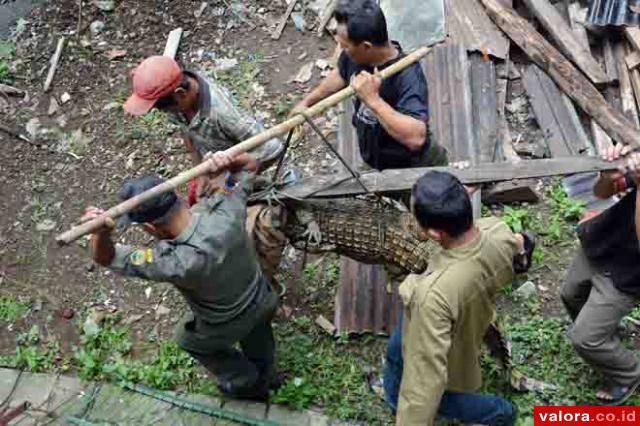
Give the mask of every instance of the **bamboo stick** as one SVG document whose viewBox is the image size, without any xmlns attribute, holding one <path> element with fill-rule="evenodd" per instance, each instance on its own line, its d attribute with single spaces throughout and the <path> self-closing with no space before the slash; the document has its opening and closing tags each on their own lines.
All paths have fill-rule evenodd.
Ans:
<svg viewBox="0 0 640 426">
<path fill-rule="evenodd" d="M 66 245 L 102 227 L 107 217 L 114 219 L 127 213 L 136 207 L 162 194 L 173 190 L 199 176 L 217 171 L 207 162 L 185 171 L 165 182 L 117 205 L 106 211 L 103 216 L 74 227 L 64 233 L 57 236 L 56 240 L 59 245 Z M 306 109 L 303 114 L 296 115 L 282 123 L 229 148 L 224 152 L 231 158 L 255 148 L 274 138 L 281 136 L 305 122 L 304 115 L 312 117 L 322 113 L 355 94 L 354 89 L 350 86 Z M 383 79 L 390 77 L 423 58 L 431 49 L 427 47 L 422 47 L 383 70 L 379 72 L 379 76 Z"/>
</svg>

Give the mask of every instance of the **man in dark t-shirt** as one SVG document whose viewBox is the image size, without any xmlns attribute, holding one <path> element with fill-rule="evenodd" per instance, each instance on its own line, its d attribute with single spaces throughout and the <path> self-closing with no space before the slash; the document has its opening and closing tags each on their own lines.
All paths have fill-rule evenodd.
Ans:
<svg viewBox="0 0 640 426">
<path fill-rule="evenodd" d="M 357 132 L 361 156 L 368 165 L 378 170 L 447 164 L 446 151 L 437 145 L 428 135 L 428 92 L 426 79 L 419 64 L 413 64 L 397 74 L 383 81 L 376 75 L 376 70 L 380 71 L 401 59 L 405 55 L 400 45 L 389 40 L 384 14 L 374 0 L 342 0 L 337 3 L 334 15 L 338 23 L 335 38 L 343 50 L 338 63 L 338 69 L 332 70 L 322 82 L 291 111 L 291 115 L 295 115 L 350 84 L 355 90 L 357 97 L 354 101 L 355 112 L 352 120 Z"/>
<path fill-rule="evenodd" d="M 581 222 L 578 228 L 580 243 L 561 290 L 561 297 L 573 322 L 568 332 L 568 336 L 579 355 L 603 374 L 608 382 L 608 387 L 596 393 L 599 399 L 607 402 L 621 404 L 640 386 L 640 360 L 622 344 L 618 331 L 621 320 L 640 303 L 640 193 L 637 189 L 640 172 L 640 153 L 632 153 L 628 157 L 624 171 L 603 172 L 594 188 L 594 194 L 599 198 L 606 199 L 617 194 L 621 195 L 620 201 L 601 213 Z M 604 153 L 604 158 L 613 161 L 628 153 L 629 149 L 620 144 Z"/>
</svg>

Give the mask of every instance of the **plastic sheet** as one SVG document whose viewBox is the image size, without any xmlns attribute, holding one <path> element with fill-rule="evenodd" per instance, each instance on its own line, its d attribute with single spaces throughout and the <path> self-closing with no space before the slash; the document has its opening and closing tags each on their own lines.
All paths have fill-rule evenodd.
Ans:
<svg viewBox="0 0 640 426">
<path fill-rule="evenodd" d="M 380 0 L 380 5 L 385 14 L 390 38 L 399 41 L 405 51 L 410 51 L 422 46 L 437 43 L 445 38 L 444 0 Z"/>
</svg>

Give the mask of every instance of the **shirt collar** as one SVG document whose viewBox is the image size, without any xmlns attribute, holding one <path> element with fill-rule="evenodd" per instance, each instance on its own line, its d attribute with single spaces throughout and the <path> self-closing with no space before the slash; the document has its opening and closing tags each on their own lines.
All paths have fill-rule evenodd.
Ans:
<svg viewBox="0 0 640 426">
<path fill-rule="evenodd" d="M 179 244 L 181 243 L 185 243 L 192 237 L 199 222 L 200 218 L 199 214 L 194 213 L 192 216 L 190 221 L 187 227 L 183 231 L 180 235 L 173 240 L 174 242 Z"/>
<path fill-rule="evenodd" d="M 202 116 L 208 116 L 211 108 L 211 95 L 209 85 L 207 81 L 194 71 L 185 70 L 184 74 L 188 76 L 196 79 L 198 83 L 198 114 Z"/>
</svg>

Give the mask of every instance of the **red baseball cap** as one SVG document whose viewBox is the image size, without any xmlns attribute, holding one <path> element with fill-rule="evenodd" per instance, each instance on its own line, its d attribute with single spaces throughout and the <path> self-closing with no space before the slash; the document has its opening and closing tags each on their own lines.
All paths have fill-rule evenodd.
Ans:
<svg viewBox="0 0 640 426">
<path fill-rule="evenodd" d="M 150 111 L 157 100 L 170 94 L 180 85 L 182 78 L 182 71 L 176 61 L 170 57 L 160 56 L 153 56 L 144 60 L 132 73 L 133 79 L 133 93 L 124 104 L 124 110 L 129 113 L 136 116 L 144 115 Z"/>
</svg>

